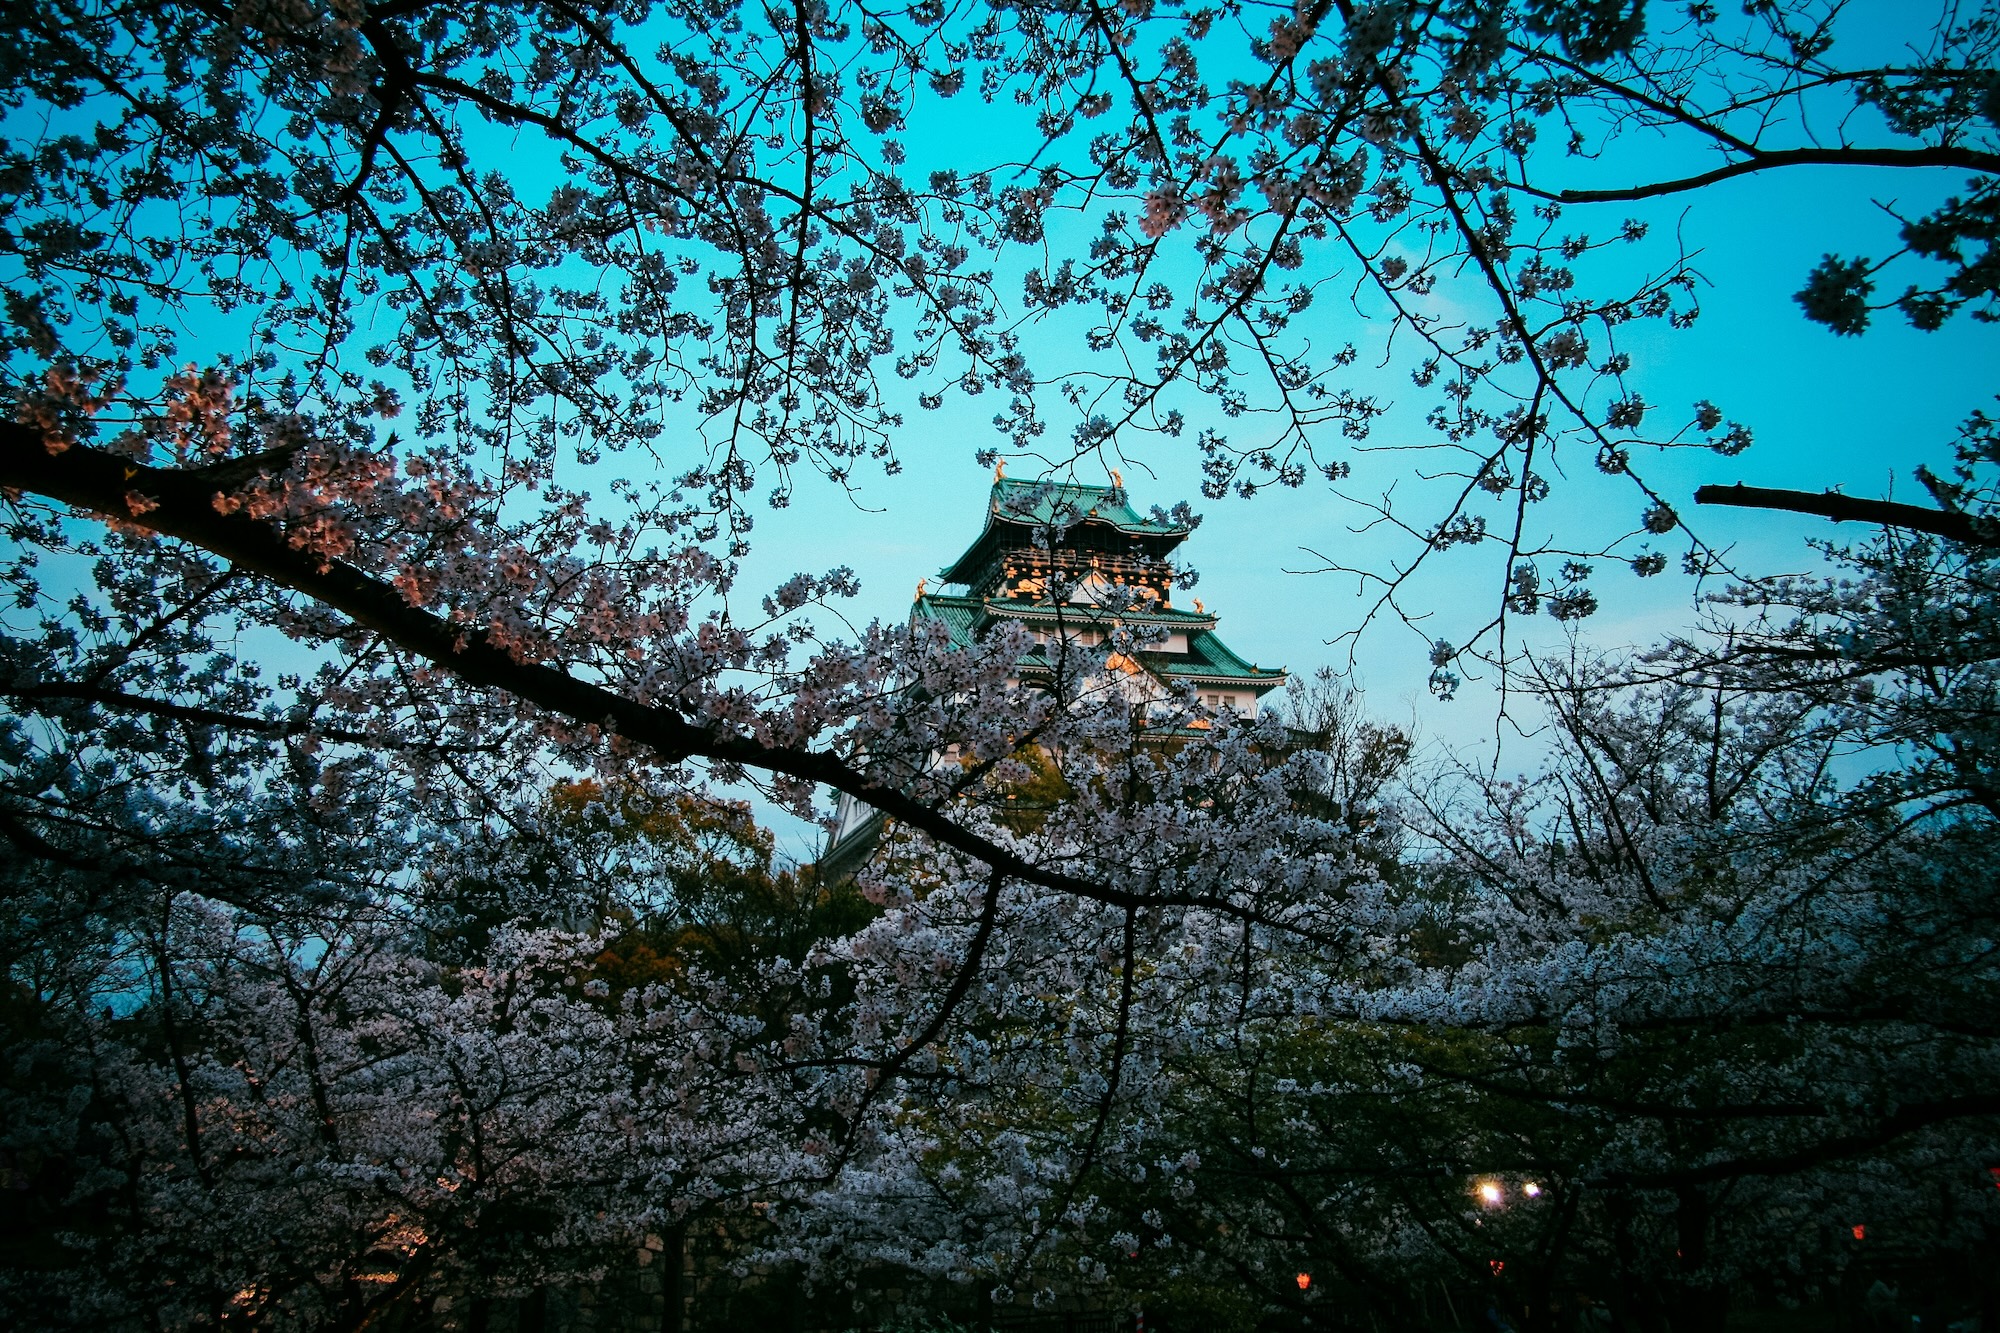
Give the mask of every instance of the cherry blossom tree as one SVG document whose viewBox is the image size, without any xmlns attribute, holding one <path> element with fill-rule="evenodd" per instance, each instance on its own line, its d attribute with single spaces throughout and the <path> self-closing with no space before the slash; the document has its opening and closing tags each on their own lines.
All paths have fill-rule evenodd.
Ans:
<svg viewBox="0 0 2000 1333">
<path fill-rule="evenodd" d="M 750 16 L 730 6 L 62 5 L 31 17 L 9 59 L 9 104 L 61 112 L 61 123 L 8 147 L 10 357 L 33 387 L 16 416 L 64 438 L 95 405 L 106 427 L 235 404 L 234 435 L 146 439 L 180 463 L 303 447 L 401 471 L 418 466 L 446 512 L 559 512 L 581 464 L 610 459 L 627 494 L 593 546 L 545 532 L 548 545 L 630 559 L 623 528 L 741 543 L 760 487 L 782 504 L 802 466 L 848 481 L 868 458 L 891 466 L 909 378 L 923 407 L 949 392 L 1006 394 L 996 445 L 1063 467 L 1090 456 L 1194 448 L 1217 495 L 1327 476 L 1407 543 L 1369 578 L 1379 614 L 1402 610 L 1416 572 L 1456 546 L 1495 549 L 1496 620 L 1445 636 L 1440 657 L 1489 653 L 1508 614 L 1588 615 L 1601 555 L 1661 571 L 1657 539 L 1681 531 L 1694 569 L 1716 561 L 1640 471 L 1651 446 L 1741 451 L 1751 433 L 1706 402 L 1680 420 L 1647 400 L 1628 334 L 1697 315 L 1687 257 L 1645 245 L 1638 268 L 1600 253 L 1640 244 L 1645 227 L 1615 211 L 1738 178 L 1810 167 L 1972 176 L 1966 191 L 1901 225 L 1889 260 L 1831 256 L 1801 283 L 1803 314 L 1850 334 L 1892 305 L 1922 328 L 1991 313 L 1992 15 L 1919 16 L 1886 41 L 1832 0 L 1667 13 L 1642 3 L 1387 3 L 1352 5 L 813 8 Z M 1360 451 L 1385 405 L 1345 348 L 1310 336 L 1333 291 L 1383 320 L 1434 407 L 1424 473 L 1454 479 L 1422 510 L 1368 498 L 1398 481 Z M 1530 537 L 1572 454 L 1632 486 L 1630 532 Z M 1019 108 L 1018 142 L 997 142 L 992 162 L 913 163 L 950 97 Z M 406 586 L 434 606 L 454 595 L 447 561 L 412 545 Z M 364 423 L 404 399 L 416 410 L 392 449 Z M 1045 326 L 1076 351 L 1034 362 L 1025 333 Z M 177 331 L 212 308 L 215 338 Z M 1685 159 L 1686 175 L 1638 176 Z"/>
<path fill-rule="evenodd" d="M 1716 1328 L 1734 1299 L 1824 1301 L 1881 1246 L 1939 1261 L 1990 1253 L 2000 1216 L 1989 1169 L 2000 1146 L 2000 1050 L 1993 1027 L 1991 730 L 1995 717 L 1991 551 L 1884 536 L 1845 556 L 1853 578 L 1743 588 L 1719 601 L 1713 639 L 1684 638 L 1633 661 L 1543 661 L 1536 681 L 1556 751 L 1539 775 L 1503 780 L 1484 770 L 1423 774 L 1369 812 L 1407 851 L 1383 863 L 1345 820 L 1253 872 L 1256 883 L 1300 886 L 1302 913 L 1283 930 L 1190 912 L 1148 930 L 1067 902 L 1055 931 L 1003 902 L 985 984 L 921 1070 L 866 1169 L 806 1202 L 795 1253 L 855 1255 L 1046 1297 L 1079 1291 L 1250 1321 L 1273 1305 L 1334 1327 L 1358 1306 L 1389 1320 L 1444 1318 L 1446 1301 L 1496 1310 L 1522 1328 L 1564 1328 L 1594 1305 L 1625 1327 Z M 907 940 L 879 994 L 907 994 L 940 929 L 966 930 L 971 884 L 940 905 L 935 893 L 861 934 Z M 1218 792 L 1193 800 L 1204 868 L 1246 848 Z M 1307 804 L 1273 791 L 1258 800 L 1260 825 L 1297 838 Z M 1343 765 L 1303 753 L 1272 771 L 1329 776 Z M 1978 1291 L 1961 1283 L 1945 1297 L 1966 1314 Z"/>
<path fill-rule="evenodd" d="M 594 841 L 562 802 L 445 824 L 410 790 L 359 759 L 320 763 L 267 739 L 182 750 L 200 717 L 173 715 L 159 733 L 71 709 L 11 730 L 15 779 L 48 837 L 7 860 L 8 1075 L 0 1086 L 11 1204 L 0 1304 L 18 1327 L 366 1327 L 384 1317 L 478 1319 L 491 1302 L 592 1279 L 647 1238 L 725 1209 L 788 1158 L 793 1113 L 744 1083 L 729 1057 L 759 1024 L 730 988 L 631 984 L 631 948 L 616 952 L 619 917 L 602 915 L 602 882 L 578 881 Z M 476 868 L 487 887 L 511 875 L 539 881 L 505 910 L 481 917 L 464 909 L 491 896 L 467 881 Z M 646 899 L 644 877 L 625 874 L 623 910 Z M 582 919 L 589 928 L 534 924 L 529 917 Z"/>
<path fill-rule="evenodd" d="M 1422 513 L 1367 500 L 1409 546 L 1368 576 L 1378 615 L 1404 611 L 1414 572 L 1457 545 L 1496 552 L 1494 618 L 1426 643 L 1442 693 L 1467 655 L 1509 661 L 1508 616 L 1586 617 L 1599 563 L 1656 575 L 1675 532 L 1701 572 L 1716 560 L 1641 468 L 1649 446 L 1740 452 L 1750 432 L 1704 401 L 1681 423 L 1645 403 L 1630 334 L 1695 317 L 1690 260 L 1580 213 L 1805 164 L 1972 173 L 1964 194 L 1900 225 L 1906 253 L 1801 274 L 1804 315 L 1850 333 L 1891 304 L 1921 327 L 1992 314 L 1993 20 L 1951 18 L 1907 62 L 1830 64 L 1842 6 L 1804 1 L 1664 18 L 1636 3 L 837 7 L 63 2 L 26 11 L 0 62 L 6 325 L 4 779 L 9 995 L 35 1045 L 11 1120 L 77 1239 L 135 1235 L 178 1292 L 63 1280 L 64 1318 L 359 1327 L 385 1305 L 578 1273 L 656 1218 L 716 1198 L 775 1200 L 779 1251 L 818 1267 L 890 1261 L 1026 1300 L 1156 1252 L 1262 1283 L 1315 1245 L 1363 1284 L 1484 1260 L 1452 1235 L 1466 1171 L 1544 1168 L 1638 1248 L 1628 1270 L 1694 1312 L 1747 1250 L 1717 1194 L 1766 1179 L 1809 1193 L 1857 1159 L 1911 1182 L 1978 1147 L 1990 1114 L 1978 860 L 1990 840 L 1990 592 L 1978 525 L 1858 553 L 1857 582 L 1746 590 L 1723 643 L 1670 650 L 1627 680 L 1546 666 L 1540 682 L 1566 756 L 1543 780 L 1392 800 L 1354 753 L 1170 699 L 1139 715 L 1085 663 L 1063 695 L 1011 687 L 1018 635 L 958 650 L 914 627 L 820 628 L 852 573 L 798 574 L 751 607 L 735 586 L 754 522 L 805 479 L 894 466 L 904 415 L 953 393 L 1003 396 L 995 448 L 1061 467 L 1192 447 L 1216 497 L 1319 478 L 1347 488 L 1382 405 L 1306 313 L 1355 285 L 1413 354 L 1443 499 Z M 714 942 L 627 986 L 645 873 L 627 830 L 748 780 L 801 814 L 829 789 L 873 804 L 894 828 L 858 883 L 870 909 L 723 957 Z M 1363 1097 L 1443 1110 L 1396 1127 L 1450 1179 L 1381 1250 L 1338 1247 L 1320 1163 L 1270 1160 L 1274 1114 L 1295 1138 Z M 1631 488 L 1632 531 L 1538 545 L 1525 517 L 1579 461 Z M 990 163 L 912 164 L 937 100 L 973 92 L 1032 123 Z M 1563 174 L 1655 130 L 1688 137 L 1714 166 L 1612 189 Z M 444 954 L 423 936 L 458 904 L 430 872 L 443 852 L 517 896 Z M 1962 475 L 1932 488 L 1942 514 L 1987 523 L 1977 425 Z M 1041 776 L 1068 797 L 1033 822 L 1008 815 L 1006 792 Z M 1698 1245 L 1667 1266 L 1651 1209 L 1667 1196 Z M 612 794 L 565 830 L 549 795 L 586 781 Z M 1195 1243 L 1189 1202 L 1263 1219 Z M 1196 1103 L 1241 1153 L 1176 1139 Z M 1518 1104 L 1543 1144 L 1494 1160 Z M 565 872 L 510 878 L 519 853 Z"/>
<path fill-rule="evenodd" d="M 977 883 L 921 895 L 858 936 L 868 1019 L 920 990 L 945 930 L 985 951 L 986 980 L 902 1095 L 894 1129 L 837 1186 L 808 1199 L 789 1236 L 795 1257 L 892 1263 L 1013 1293 L 1189 1303 L 1217 1323 L 1279 1305 L 1335 1326 L 1358 1306 L 1398 1321 L 1440 1317 L 1453 1297 L 1531 1328 L 1565 1328 L 1594 1305 L 1624 1327 L 1715 1328 L 1733 1300 L 1825 1301 L 1879 1249 L 1980 1263 L 2000 1225 L 1990 1168 L 2000 1148 L 2000 1050 L 1992 1024 L 1995 689 L 1993 547 L 1892 531 L 1829 553 L 1844 575 L 1748 584 L 1713 597 L 1709 627 L 1628 659 L 1542 659 L 1534 670 L 1554 752 L 1539 774 L 1503 779 L 1487 769 L 1419 769 L 1401 790 L 1356 782 L 1382 746 L 1341 695 L 1321 700 L 1321 746 L 1199 770 L 1132 843 L 1137 867 L 1172 843 L 1183 875 L 1234 874 L 1253 828 L 1283 850 L 1245 877 L 1261 887 L 1298 886 L 1300 914 L 1279 928 L 1192 911 L 1145 924 L 1061 900 L 1056 928 L 1035 930 L 1028 903 L 997 902 L 992 932 L 968 911 Z M 1941 491 L 1975 533 L 1994 513 L 1992 429 L 1975 417 Z M 1071 837 L 1077 847 L 1116 817 L 1099 809 Z M 1119 802 L 1096 773 L 1076 799 Z M 1946 1295 L 1968 1314 L 1978 1288 L 1959 1284 Z"/>
</svg>

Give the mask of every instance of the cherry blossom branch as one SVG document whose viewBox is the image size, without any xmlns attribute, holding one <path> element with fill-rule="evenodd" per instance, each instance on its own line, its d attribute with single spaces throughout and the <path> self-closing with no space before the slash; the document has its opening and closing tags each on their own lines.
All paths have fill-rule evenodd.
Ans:
<svg viewBox="0 0 2000 1333">
<path fill-rule="evenodd" d="M 41 684 L 0 684 L 0 696 L 20 701 L 69 701 L 89 703 L 114 711 L 166 718 L 192 725 L 282 738 L 309 735 L 316 738 L 400 751 L 476 753 L 498 753 L 503 747 L 497 744 L 448 745 L 433 741 L 411 741 L 344 728 L 320 726 L 309 719 L 277 719 L 257 717 L 132 694 L 98 685 L 45 683 Z"/>
<path fill-rule="evenodd" d="M 1879 1149 L 1899 1138 L 1937 1124 L 2000 1115 L 2000 1095 L 1974 1094 L 1932 1102 L 1903 1104 L 1868 1129 L 1834 1137 L 1782 1154 L 1711 1162 L 1675 1170 L 1652 1172 L 1607 1172 L 1600 1180 L 1608 1186 L 1647 1186 L 1691 1184 L 1733 1180 L 1753 1176 L 1784 1176 Z"/>
<path fill-rule="evenodd" d="M 79 443 L 52 453 L 38 431 L 16 423 L 0 423 L 0 487 L 30 492 L 189 542 L 235 565 L 305 595 L 476 687 L 498 690 L 552 713 L 649 748 L 673 763 L 696 757 L 783 775 L 843 792 L 1010 878 L 1128 910 L 1144 906 L 1200 906 L 1241 920 L 1276 925 L 1264 913 L 1222 895 L 1127 891 L 1037 864 L 901 790 L 880 785 L 845 760 L 828 752 L 769 745 L 715 726 L 698 726 L 662 708 L 639 703 L 545 663 L 522 660 L 479 627 L 456 624 L 411 604 L 395 587 L 343 562 L 324 559 L 293 547 L 277 529 L 250 517 L 216 512 L 218 490 L 208 469 L 161 469 Z M 1286 923 L 1294 934 L 1311 933 Z"/>
<path fill-rule="evenodd" d="M 1751 156 L 1693 176 L 1622 188 L 1587 190 L 1563 190 L 1549 196 L 1561 202 L 1575 204 L 1642 200 L 1699 189 L 1731 178 L 1784 167 L 1817 165 L 1907 168 L 1958 168 L 1981 172 L 2000 172 L 2000 154 L 1945 145 L 1911 149 L 1873 148 L 1803 148 L 1756 152 Z"/>
<path fill-rule="evenodd" d="M 1113 1047 L 1109 1065 L 1104 1075 L 1105 1087 L 1097 1106 L 1091 1130 L 1081 1154 L 1066 1183 L 1060 1202 L 1050 1210 L 1051 1225 L 1060 1226 L 1070 1211 L 1088 1173 L 1095 1164 L 1109 1120 L 1124 1081 L 1124 1068 L 1130 1044 L 1135 975 L 1138 963 L 1136 939 L 1137 911 L 1127 908 L 1122 926 L 1120 949 L 1119 995 L 1113 1032 Z M 1017 1261 L 1012 1279 L 1017 1280 L 1037 1249 L 1031 1243 Z M 1035 1240 L 1044 1239 L 1047 1232 L 1039 1232 Z"/>
<path fill-rule="evenodd" d="M 50 843 L 28 825 L 13 811 L 0 803 L 0 835 L 21 851 L 41 860 L 79 870 L 97 871 L 104 868 L 93 861 Z"/>
</svg>

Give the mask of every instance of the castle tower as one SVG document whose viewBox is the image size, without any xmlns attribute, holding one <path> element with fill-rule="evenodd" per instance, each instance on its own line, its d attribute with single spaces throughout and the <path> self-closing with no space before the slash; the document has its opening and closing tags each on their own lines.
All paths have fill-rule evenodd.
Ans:
<svg viewBox="0 0 2000 1333">
<path fill-rule="evenodd" d="M 1286 682 L 1284 670 L 1253 665 L 1230 650 L 1215 633 L 1218 618 L 1195 601 L 1190 609 L 1174 607 L 1172 553 L 1191 533 L 1188 527 L 1137 513 L 1115 477 L 1106 487 L 995 478 L 980 535 L 939 577 L 965 591 L 929 593 L 921 584 L 911 618 L 942 623 L 954 643 L 969 644 L 1003 621 L 1016 621 L 1036 636 L 1036 648 L 1021 660 L 1019 680 L 1032 685 L 1052 679 L 1064 642 L 1086 648 L 1101 645 L 1116 627 L 1155 630 L 1156 640 L 1132 655 L 1114 654 L 1112 665 L 1134 678 L 1126 690 L 1135 703 L 1168 696 L 1179 683 L 1190 685 L 1205 703 L 1254 717 L 1262 697 Z"/>
<path fill-rule="evenodd" d="M 929 592 L 929 579 L 917 584 L 911 623 L 938 623 L 954 645 L 969 646 L 1002 623 L 1013 621 L 1034 635 L 1035 643 L 1019 660 L 1014 679 L 1024 685 L 1053 684 L 1059 671 L 1076 669 L 1120 690 L 1137 710 L 1172 697 L 1184 683 L 1210 707 L 1255 717 L 1262 697 L 1287 682 L 1284 670 L 1247 663 L 1216 636 L 1217 617 L 1195 600 L 1190 610 L 1174 607 L 1172 554 L 1190 534 L 1190 527 L 1135 512 L 1114 472 L 1111 486 L 1009 480 L 996 473 L 981 532 L 961 555 L 938 574 L 944 585 L 964 590 Z M 821 871 L 836 879 L 864 860 L 879 838 L 882 817 L 866 804 L 843 793 Z M 1104 654 L 1102 644 L 1118 627 L 1151 631 L 1135 652 Z M 1171 726 L 1157 737 L 1170 744 L 1175 733 Z"/>
</svg>

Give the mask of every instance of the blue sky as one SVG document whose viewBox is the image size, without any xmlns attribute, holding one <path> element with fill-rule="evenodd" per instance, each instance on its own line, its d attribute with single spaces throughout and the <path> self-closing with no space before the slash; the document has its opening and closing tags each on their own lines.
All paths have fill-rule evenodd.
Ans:
<svg viewBox="0 0 2000 1333">
<path fill-rule="evenodd" d="M 1648 220 L 1653 234 L 1616 264 L 1659 262 L 1678 241 L 1700 256 L 1702 318 L 1685 332 L 1650 324 L 1625 343 L 1637 363 L 1629 385 L 1676 420 L 1703 398 L 1754 428 L 1756 446 L 1735 459 L 1691 450 L 1634 461 L 1744 573 L 1762 575 L 1817 567 L 1806 540 L 1862 536 L 1808 516 L 1693 507 L 1696 485 L 1731 482 L 1926 500 L 1910 474 L 1919 463 L 1941 464 L 1959 423 L 2000 389 L 2000 328 L 1960 318 L 1937 333 L 1919 333 L 1890 311 L 1863 337 L 1842 337 L 1806 320 L 1792 297 L 1824 252 L 1881 258 L 1900 243 L 1884 206 L 1917 211 L 1963 185 L 1962 172 L 1797 168 L 1732 181 L 1676 198 L 1571 210 L 1565 221 L 1602 235 L 1630 215 Z M 1156 476 L 1128 467 L 1125 479 L 1138 505 L 1193 499 L 1206 519 L 1184 551 L 1203 573 L 1197 594 L 1223 615 L 1222 634 L 1246 658 L 1304 673 L 1323 663 L 1348 666 L 1347 650 L 1328 645 L 1362 613 L 1353 578 L 1287 573 L 1318 564 L 1303 548 L 1337 551 L 1362 564 L 1387 555 L 1375 538 L 1350 531 L 1360 517 L 1318 482 L 1251 500 L 1201 501 L 1193 448 L 1160 440 L 1137 451 Z M 904 470 L 898 477 L 861 474 L 861 511 L 832 488 L 803 484 L 790 512 L 761 523 L 747 585 L 758 588 L 799 569 L 845 562 L 863 577 L 857 616 L 902 617 L 918 577 L 933 576 L 978 530 L 991 474 L 972 455 L 1001 441 L 989 424 L 996 402 L 953 398 L 940 413 L 912 413 L 900 447 Z M 1428 697 L 1422 636 L 1389 622 L 1362 639 L 1352 663 L 1375 708 L 1454 746 L 1493 736 L 1493 694 L 1477 683 L 1449 704 Z M 1642 582 L 1614 564 L 1595 578 L 1605 608 L 1580 627 L 1585 642 L 1608 649 L 1645 643 L 1691 622 L 1696 583 L 1674 571 Z M 1315 307 L 1327 340 L 1362 343 L 1357 383 L 1399 404 L 1370 443 L 1422 443 L 1425 396 L 1410 386 L 1407 360 L 1370 370 L 1367 321 L 1338 301 Z M 1638 497 L 1593 475 L 1587 456 L 1569 458 L 1571 482 L 1540 515 L 1545 531 L 1633 526 Z M 1001 146 L 1006 112 L 965 99 L 929 107 L 928 131 L 912 143 L 915 162 Z M 1440 634 L 1485 619 L 1496 599 L 1497 567 L 1463 559 L 1445 566 L 1421 596 Z M 1693 159 L 1680 144 L 1641 139 L 1565 184 L 1619 184 L 1676 173 Z M 1405 454 L 1356 455 L 1352 491 L 1380 490 L 1410 466 Z M 1928 32 L 1906 9 L 1873 4 L 1861 12 L 1879 40 L 1898 17 Z M 1545 617 L 1530 628 L 1542 643 L 1560 642 L 1561 630 Z M 1038 346 L 1044 366 L 1061 353 Z"/>
<path fill-rule="evenodd" d="M 1884 205 L 1917 212 L 1963 184 L 1959 173 L 1806 168 L 1745 178 L 1675 199 L 1571 211 L 1570 222 L 1601 235 L 1632 214 L 1648 220 L 1653 235 L 1612 264 L 1659 262 L 1678 241 L 1699 254 L 1704 315 L 1690 331 L 1628 330 L 1632 387 L 1676 417 L 1704 398 L 1755 429 L 1757 445 L 1734 460 L 1692 451 L 1637 462 L 1688 513 L 1693 489 L 1704 482 L 1735 482 L 1921 499 L 1911 469 L 1945 461 L 1957 423 L 2000 390 L 2000 327 L 1959 319 L 1936 334 L 1917 333 L 1891 313 L 1863 338 L 1842 338 L 1804 320 L 1792 297 L 1823 252 L 1881 257 L 1897 244 Z M 856 494 L 801 476 L 790 510 L 760 514 L 741 589 L 749 602 L 796 571 L 850 565 L 862 576 L 863 595 L 845 608 L 856 621 L 902 619 L 918 578 L 932 577 L 978 531 L 991 473 L 974 455 L 1002 442 L 989 423 L 999 401 L 950 395 L 938 413 L 915 411 L 915 386 L 891 384 L 911 400 L 896 477 L 862 465 Z M 1390 554 L 1377 537 L 1350 531 L 1360 516 L 1319 482 L 1246 500 L 1200 501 L 1193 431 L 1223 422 L 1213 408 L 1193 408 L 1187 437 L 1138 445 L 1125 479 L 1138 505 L 1194 499 L 1206 520 L 1184 551 L 1203 574 L 1196 594 L 1223 616 L 1223 636 L 1248 659 L 1305 674 L 1322 663 L 1349 666 L 1347 649 L 1330 646 L 1362 613 L 1353 578 L 1292 573 L 1318 564 L 1307 547 L 1359 564 L 1381 564 Z M 1450 745 L 1472 744 L 1493 735 L 1493 696 L 1483 683 L 1442 704 L 1425 691 L 1427 636 L 1456 637 L 1488 614 L 1497 597 L 1497 565 L 1458 557 L 1419 590 L 1416 605 L 1434 616 L 1417 631 L 1386 622 L 1360 641 L 1351 663 L 1376 709 Z M 1034 145 L 1021 113 L 967 96 L 919 104 L 908 137 L 912 175 L 1024 156 Z M 1614 565 L 1596 576 L 1604 609 L 1580 628 L 1587 642 L 1609 649 L 1643 643 L 1690 623 L 1695 584 L 1673 571 L 1642 583 Z M 1357 342 L 1364 352 L 1348 383 L 1397 403 L 1371 444 L 1425 443 L 1424 396 L 1409 383 L 1407 359 L 1376 369 L 1369 351 L 1382 330 L 1342 301 L 1327 299 L 1310 314 L 1316 343 Z M 1813 568 L 1807 538 L 1852 535 L 1814 518 L 1736 510 L 1702 510 L 1692 520 L 1749 574 Z M 1578 457 L 1569 460 L 1571 481 L 1538 517 L 1548 532 L 1630 528 L 1640 502 Z M 1713 162 L 1666 140 L 1633 140 L 1597 165 L 1579 163 L 1573 185 L 1621 184 Z M 1933 9 L 1873 0 L 1852 7 L 1860 42 L 1888 50 L 1933 31 Z M 1371 495 L 1408 478 L 1409 454 L 1355 454 L 1351 491 Z M 1031 349 L 1045 374 L 1076 355 L 1074 329 L 1057 324 L 1035 335 Z M 224 351 L 241 316 L 203 325 L 201 354 Z M 509 158 L 525 196 L 537 197 L 535 154 Z M 1058 219 L 1053 244 L 1081 246 L 1082 231 Z M 1055 432 L 1072 425 L 1051 393 L 1045 402 Z M 1535 628 L 1542 642 L 1559 642 L 1558 626 L 1544 617 Z M 637 452 L 609 461 L 612 468 L 642 464 Z M 485 134 L 499 150 L 512 132 Z"/>
</svg>

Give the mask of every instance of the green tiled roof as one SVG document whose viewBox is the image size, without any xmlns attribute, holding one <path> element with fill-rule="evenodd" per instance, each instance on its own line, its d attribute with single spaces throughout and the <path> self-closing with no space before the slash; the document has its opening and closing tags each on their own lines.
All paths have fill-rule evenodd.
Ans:
<svg viewBox="0 0 2000 1333">
<path fill-rule="evenodd" d="M 1001 617 L 1052 623 L 1060 618 L 1074 624 L 1098 625 L 1103 624 L 1159 625 L 1165 627 L 1195 629 L 1213 626 L 1217 618 L 1213 614 L 1152 606 L 1119 611 L 1111 611 L 1086 603 L 1071 602 L 1059 606 L 1050 603 L 1008 599 L 999 599 L 987 602 L 975 597 L 961 598 L 975 607 L 984 607 L 986 614 Z"/>
<path fill-rule="evenodd" d="M 1180 525 L 1158 522 L 1140 515 L 1131 505 L 1123 488 L 1000 478 L 993 484 L 988 514 L 1031 525 L 1071 524 L 1091 519 L 1108 523 L 1124 532 L 1163 535 L 1185 535 L 1188 529 Z"/>
<path fill-rule="evenodd" d="M 1188 536 L 1189 527 L 1142 516 L 1134 509 L 1122 487 L 999 478 L 993 484 L 981 532 L 957 560 L 940 572 L 948 582 L 966 583 L 996 548 L 995 527 L 1014 529 L 1007 542 L 1024 542 L 1027 530 L 1037 527 L 1103 523 L 1121 534 L 1147 541 L 1156 552 L 1166 550 Z"/>
<path fill-rule="evenodd" d="M 1121 617 L 1128 624 L 1185 624 L 1189 648 L 1186 654 L 1141 650 L 1137 657 L 1149 671 L 1164 679 L 1183 678 L 1197 680 L 1234 681 L 1265 689 L 1275 688 L 1287 679 L 1284 670 L 1255 667 L 1230 650 L 1213 631 L 1214 616 L 1176 611 L 1156 611 Z M 916 600 L 911 619 L 942 622 L 955 644 L 969 645 L 981 628 L 994 619 L 984 598 L 930 593 Z M 1016 614 L 1005 617 L 1052 622 L 1057 608 L 1018 608 L 999 602 L 993 609 Z M 1091 608 L 1068 607 L 1062 613 L 1074 623 L 1110 623 L 1120 617 L 1094 615 Z M 1045 667 L 1039 647 L 1022 658 L 1023 668 Z"/>
<path fill-rule="evenodd" d="M 1233 652 L 1212 632 L 1200 632 L 1189 636 L 1189 652 L 1185 655 L 1142 651 L 1139 658 L 1150 669 L 1163 676 L 1243 680 L 1247 682 L 1266 682 L 1274 687 L 1285 680 L 1286 674 L 1282 670 L 1261 668 L 1249 663 Z"/>
<path fill-rule="evenodd" d="M 961 646 L 970 644 L 983 616 L 983 600 L 978 598 L 932 594 L 918 598 L 912 612 L 912 619 L 930 619 L 940 621 L 947 627 L 953 643 Z"/>
</svg>

